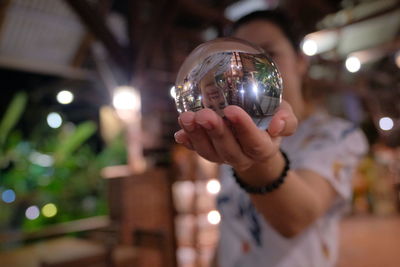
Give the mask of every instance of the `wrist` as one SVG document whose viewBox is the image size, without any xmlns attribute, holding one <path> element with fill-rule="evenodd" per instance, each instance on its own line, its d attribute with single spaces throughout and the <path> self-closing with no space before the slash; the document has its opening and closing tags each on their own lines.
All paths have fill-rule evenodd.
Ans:
<svg viewBox="0 0 400 267">
<path fill-rule="evenodd" d="M 288 164 L 288 163 L 280 150 L 278 150 L 275 154 L 269 157 L 265 160 L 254 164 L 248 168 L 241 170 L 234 168 L 236 175 L 241 178 L 239 179 L 250 186 L 254 186 L 256 187 L 265 185 L 271 183 L 279 177 L 281 176 Z"/>
</svg>

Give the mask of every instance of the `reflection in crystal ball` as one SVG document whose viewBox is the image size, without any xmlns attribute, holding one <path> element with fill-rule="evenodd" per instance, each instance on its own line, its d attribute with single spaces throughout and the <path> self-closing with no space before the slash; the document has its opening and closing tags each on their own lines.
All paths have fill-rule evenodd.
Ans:
<svg viewBox="0 0 400 267">
<path fill-rule="evenodd" d="M 175 86 L 175 100 L 178 112 L 197 111 L 205 107 L 213 110 L 223 117 L 223 109 L 229 105 L 238 105 L 248 113 L 258 127 L 263 129 L 267 128 L 270 119 L 282 101 L 282 78 L 274 62 L 264 53 L 262 49 L 247 42 L 236 38 L 220 38 L 202 44 L 195 49 L 187 58 L 181 67 L 178 73 Z"/>
</svg>

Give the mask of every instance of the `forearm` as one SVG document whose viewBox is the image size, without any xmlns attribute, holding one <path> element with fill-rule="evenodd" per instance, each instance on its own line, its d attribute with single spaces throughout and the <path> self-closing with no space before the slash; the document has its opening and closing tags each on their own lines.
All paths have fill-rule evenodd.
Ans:
<svg viewBox="0 0 400 267">
<path fill-rule="evenodd" d="M 284 183 L 277 189 L 272 192 L 262 195 L 250 194 L 253 203 L 257 209 L 274 228 L 284 236 L 291 237 L 299 233 L 316 220 L 328 207 L 334 193 L 333 189 L 325 182 L 323 178 L 313 173 L 305 171 L 298 173 L 294 171 L 289 171 Z M 258 164 L 247 170 L 238 173 L 242 180 L 251 185 L 259 186 L 267 184 L 274 180 L 281 174 L 284 163 L 281 153 L 277 153 L 274 157 L 263 163 Z M 320 194 L 326 192 L 325 196 Z M 321 188 L 320 192 L 316 192 Z"/>
</svg>

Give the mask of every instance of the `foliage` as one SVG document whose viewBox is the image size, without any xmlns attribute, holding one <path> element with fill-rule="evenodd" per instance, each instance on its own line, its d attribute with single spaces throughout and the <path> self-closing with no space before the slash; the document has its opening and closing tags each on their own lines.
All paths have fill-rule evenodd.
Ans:
<svg viewBox="0 0 400 267">
<path fill-rule="evenodd" d="M 17 197 L 10 204 L 0 200 L 0 231 L 18 230 L 27 231 L 36 230 L 57 222 L 63 222 L 86 217 L 107 214 L 105 185 L 100 176 L 100 169 L 106 166 L 116 164 L 123 164 L 126 158 L 124 144 L 122 138 L 118 138 L 97 154 L 87 141 L 95 134 L 97 127 L 94 122 L 88 121 L 75 126 L 71 123 L 65 123 L 60 129 L 49 129 L 44 120 L 34 128 L 26 139 L 18 129 L 14 129 L 25 109 L 27 96 L 23 94 L 17 94 L 9 106 L 0 123 L 0 196 L 7 190 L 12 189 Z M 47 203 L 54 203 L 57 208 L 57 215 L 47 218 L 41 213 L 38 218 L 31 220 L 26 218 L 25 213 L 28 207 L 35 205 L 40 209 Z"/>
</svg>

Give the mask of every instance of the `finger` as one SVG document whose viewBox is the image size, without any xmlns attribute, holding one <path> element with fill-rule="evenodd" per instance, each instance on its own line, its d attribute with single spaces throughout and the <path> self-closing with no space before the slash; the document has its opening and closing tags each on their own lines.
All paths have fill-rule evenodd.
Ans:
<svg viewBox="0 0 400 267">
<path fill-rule="evenodd" d="M 231 106 L 225 107 L 224 112 L 226 117 L 231 123 L 231 125 L 234 129 L 235 135 L 240 144 L 241 148 L 247 156 L 257 161 L 261 161 L 267 158 L 275 152 L 277 151 L 276 145 L 272 141 L 268 133 L 265 131 L 258 129 L 254 123 L 251 118 L 244 110 L 237 106 Z"/>
<path fill-rule="evenodd" d="M 268 133 L 269 133 L 271 137 L 282 136 L 287 136 L 291 135 L 296 131 L 298 123 L 296 116 L 295 116 L 291 107 L 286 101 L 283 101 L 279 109 L 273 117 L 269 125 L 268 129 Z"/>
<path fill-rule="evenodd" d="M 213 145 L 208 136 L 203 128 L 196 124 L 195 119 L 194 121 L 195 116 L 195 112 L 183 112 L 178 119 L 179 123 L 183 129 L 188 139 L 189 139 L 193 149 L 201 156 L 208 160 L 215 162 L 221 162 L 220 158 L 219 158 L 217 153 L 214 148 Z"/>
<path fill-rule="evenodd" d="M 245 169 L 249 167 L 253 162 L 247 155 L 243 153 L 242 149 L 236 138 L 232 132 L 230 128 L 219 115 L 210 109 L 204 109 L 197 112 L 195 116 L 195 121 L 204 128 L 211 141 L 216 152 L 219 156 L 223 162 L 227 163 L 233 166 L 237 169 Z"/>
<path fill-rule="evenodd" d="M 174 134 L 175 141 L 179 144 L 181 144 L 185 146 L 187 148 L 191 150 L 194 150 L 193 145 L 192 145 L 190 140 L 186 133 L 182 129 L 180 130 Z"/>
</svg>

